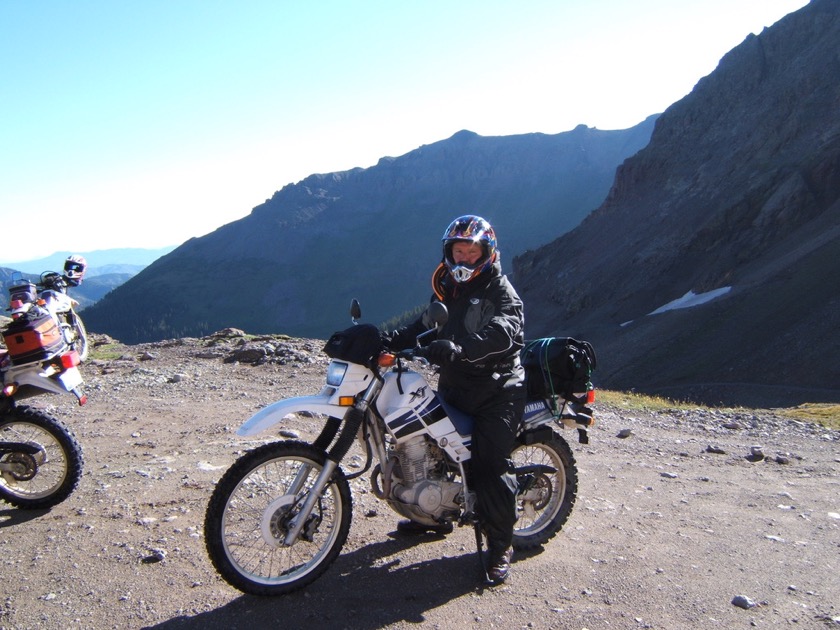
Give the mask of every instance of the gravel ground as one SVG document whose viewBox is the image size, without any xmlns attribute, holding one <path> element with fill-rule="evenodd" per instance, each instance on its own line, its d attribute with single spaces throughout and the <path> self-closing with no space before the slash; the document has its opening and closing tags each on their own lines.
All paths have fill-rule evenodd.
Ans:
<svg viewBox="0 0 840 630">
<path fill-rule="evenodd" d="M 353 481 L 354 519 L 347 544 L 335 564 L 307 590 L 276 599 L 246 596 L 221 581 L 208 560 L 202 535 L 204 512 L 215 482 L 242 452 L 277 435 L 244 442 L 233 433 L 240 423 L 267 403 L 290 396 L 317 393 L 327 363 L 318 340 L 270 340 L 242 348 L 235 338 L 206 338 L 124 347 L 120 359 L 90 361 L 84 368 L 90 402 L 80 408 L 71 396 L 32 399 L 72 427 L 85 452 L 85 472 L 78 490 L 50 511 L 22 511 L 0 502 L 0 628 L 248 628 L 441 628 L 701 628 L 840 627 L 840 433 L 786 419 L 770 410 L 710 410 L 628 413 L 597 403 L 590 445 L 578 445 L 574 431 L 561 432 L 572 445 L 581 475 L 577 503 L 562 533 L 537 553 L 515 556 L 510 582 L 494 589 L 481 586 L 472 530 L 463 527 L 447 537 L 406 538 L 395 535 L 397 516 L 371 494 L 365 476 Z M 321 427 L 315 418 L 297 418 L 287 425 L 304 439 L 313 439 Z M 263 355 L 268 347 L 269 359 L 257 366 L 246 362 Z M 236 349 L 242 362 L 228 362 Z M 764 458 L 751 456 L 759 445 Z"/>
</svg>

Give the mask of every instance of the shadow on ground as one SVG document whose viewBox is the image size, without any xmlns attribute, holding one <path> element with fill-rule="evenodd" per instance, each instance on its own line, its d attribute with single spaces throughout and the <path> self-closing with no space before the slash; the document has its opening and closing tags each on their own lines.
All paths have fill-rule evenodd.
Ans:
<svg viewBox="0 0 840 630">
<path fill-rule="evenodd" d="M 307 588 L 285 596 L 271 597 L 241 596 L 219 609 L 190 617 L 178 617 L 148 628 L 158 630 L 189 630 L 212 627 L 255 630 L 277 627 L 279 621 L 285 627 L 350 627 L 361 630 L 374 629 L 400 622 L 421 623 L 425 621 L 427 612 L 471 592 L 479 593 L 483 589 L 480 564 L 476 553 L 470 549 L 460 556 L 437 558 L 403 566 L 398 554 L 415 545 L 436 542 L 436 536 L 415 538 L 394 537 L 340 556 L 327 572 Z M 382 560 L 394 556 L 388 563 Z"/>
</svg>

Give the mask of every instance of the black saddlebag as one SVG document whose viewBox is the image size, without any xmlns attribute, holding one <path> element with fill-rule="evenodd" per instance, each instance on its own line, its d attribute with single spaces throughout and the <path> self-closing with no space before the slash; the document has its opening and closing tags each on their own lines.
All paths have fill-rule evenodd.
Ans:
<svg viewBox="0 0 840 630">
<path fill-rule="evenodd" d="M 550 337 L 526 342 L 520 354 L 521 361 L 525 370 L 527 391 L 530 398 L 553 398 L 558 396 L 568 400 L 577 400 L 586 394 L 592 387 L 591 376 L 596 366 L 596 357 L 592 344 L 567 337 Z"/>
<path fill-rule="evenodd" d="M 368 366 L 373 357 L 377 356 L 383 347 L 379 329 L 375 326 L 370 324 L 359 324 L 342 331 L 334 333 L 327 342 L 324 348 L 325 353 L 332 358 Z"/>
</svg>

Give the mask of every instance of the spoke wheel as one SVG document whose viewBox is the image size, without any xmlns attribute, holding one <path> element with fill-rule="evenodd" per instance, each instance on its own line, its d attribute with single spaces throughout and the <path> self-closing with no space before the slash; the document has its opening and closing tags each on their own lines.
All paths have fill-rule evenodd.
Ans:
<svg viewBox="0 0 840 630">
<path fill-rule="evenodd" d="M 12 452 L 0 455 L 0 498 L 17 507 L 25 509 L 43 509 L 52 507 L 67 498 L 77 486 L 82 474 L 83 461 L 81 448 L 69 429 L 46 413 L 26 406 L 19 406 L 7 411 L 0 419 L 0 441 L 7 443 L 20 443 L 37 449 L 36 453 Z"/>
<path fill-rule="evenodd" d="M 515 467 L 542 466 L 554 472 L 538 472 L 527 489 L 517 495 L 517 521 L 514 529 L 513 546 L 518 549 L 531 549 L 547 542 L 557 534 L 569 518 L 576 499 L 578 482 L 576 463 L 568 443 L 560 436 L 552 432 L 550 439 L 527 445 L 520 445 L 515 448 L 511 456 Z"/>
<path fill-rule="evenodd" d="M 246 454 L 229 469 L 218 483 L 208 505 L 205 522 L 205 536 L 208 553 L 216 569 L 228 583 L 244 592 L 257 595 L 280 595 L 299 589 L 317 579 L 338 556 L 349 532 L 352 508 L 350 488 L 343 472 L 337 468 L 304 524 L 298 537 L 291 545 L 286 545 L 286 538 L 312 485 L 325 465 L 326 457 L 324 452 L 310 445 L 299 442 L 289 441 L 265 445 Z"/>
<path fill-rule="evenodd" d="M 86 329 L 83 322 L 79 316 L 74 313 L 73 318 L 73 324 L 75 332 L 75 340 L 71 347 L 77 351 L 82 362 L 86 361 L 89 357 L 90 351 Z"/>
</svg>

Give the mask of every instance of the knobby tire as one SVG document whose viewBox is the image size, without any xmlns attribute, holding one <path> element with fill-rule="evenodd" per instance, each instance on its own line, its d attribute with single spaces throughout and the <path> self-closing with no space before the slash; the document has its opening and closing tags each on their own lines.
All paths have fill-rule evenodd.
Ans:
<svg viewBox="0 0 840 630">
<path fill-rule="evenodd" d="M 561 436 L 552 431 L 550 438 L 541 440 L 529 445 L 521 444 L 516 447 L 511 456 L 515 466 L 542 465 L 552 468 L 554 472 L 542 472 L 537 475 L 530 489 L 517 496 L 517 521 L 514 528 L 513 547 L 518 550 L 526 550 L 538 547 L 548 542 L 562 529 L 570 515 L 576 499 L 578 487 L 578 476 L 575 458 L 569 445 Z"/>
<path fill-rule="evenodd" d="M 82 320 L 74 311 L 69 317 L 71 321 L 75 336 L 73 343 L 71 345 L 71 349 L 76 351 L 79 355 L 80 361 L 84 362 L 88 359 L 90 351 L 86 329 Z"/>
<path fill-rule="evenodd" d="M 283 595 L 304 587 L 320 577 L 338 556 L 347 538 L 351 524 L 352 504 L 349 484 L 342 470 L 337 468 L 311 513 L 308 536 L 301 536 L 291 547 L 282 545 L 289 519 L 296 515 L 308 491 L 327 461 L 325 451 L 295 440 L 265 444 L 245 454 L 231 466 L 218 482 L 207 507 L 205 522 L 205 540 L 207 551 L 215 568 L 228 583 L 243 592 L 255 595 Z M 302 490 L 292 495 L 288 490 L 297 473 L 307 466 L 311 468 Z"/>
<path fill-rule="evenodd" d="M 0 416 L 0 441 L 26 443 L 38 446 L 40 450 L 35 456 L 15 453 L 10 453 L 0 456 L 5 464 L 14 461 L 26 466 L 26 472 L 22 474 L 0 471 L 0 498 L 21 509 L 45 509 L 50 508 L 65 500 L 76 488 L 81 478 L 83 465 L 82 450 L 73 433 L 56 419 L 41 410 L 26 406 L 17 406 L 9 409 Z"/>
</svg>

